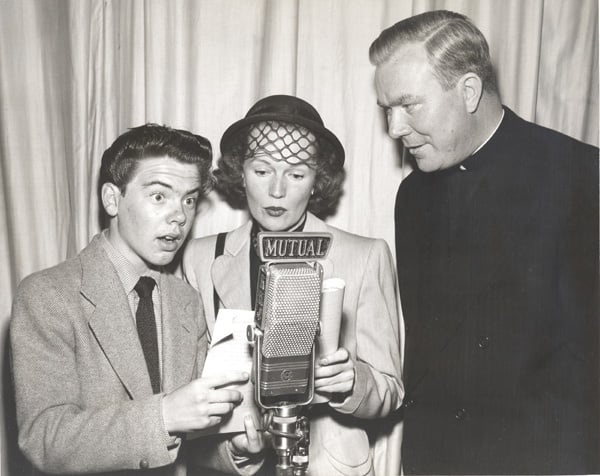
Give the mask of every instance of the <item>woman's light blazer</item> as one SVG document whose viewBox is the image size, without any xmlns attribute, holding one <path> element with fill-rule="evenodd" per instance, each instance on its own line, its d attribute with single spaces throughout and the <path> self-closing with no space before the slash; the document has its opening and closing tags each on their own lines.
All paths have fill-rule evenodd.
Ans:
<svg viewBox="0 0 600 476">
<path fill-rule="evenodd" d="M 328 257 L 321 261 L 325 279 L 331 277 L 342 278 L 346 284 L 340 345 L 348 350 L 355 363 L 355 382 L 352 394 L 339 404 L 320 404 L 329 406 L 310 413 L 309 476 L 354 475 L 372 475 L 391 476 L 400 473 L 400 458 L 401 430 L 395 410 L 400 407 L 403 395 L 401 378 L 403 331 L 395 273 L 389 248 L 383 240 L 363 237 L 348 233 L 331 226 L 309 213 L 304 228 L 305 232 L 329 232 L 334 236 Z M 249 254 L 251 221 L 246 224 L 228 233 L 223 254 L 215 259 L 216 235 L 192 240 L 185 249 L 183 270 L 186 278 L 200 293 L 210 334 L 214 325 L 213 288 L 217 291 L 222 308 L 251 310 L 251 297 L 249 270 Z"/>
</svg>

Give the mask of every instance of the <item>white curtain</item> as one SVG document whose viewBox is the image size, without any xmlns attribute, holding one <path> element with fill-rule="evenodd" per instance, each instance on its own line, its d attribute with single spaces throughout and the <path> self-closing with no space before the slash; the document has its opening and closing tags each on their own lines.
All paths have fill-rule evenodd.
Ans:
<svg viewBox="0 0 600 476">
<path fill-rule="evenodd" d="M 327 126 L 338 135 L 347 150 L 345 195 L 331 224 L 356 233 L 385 238 L 393 249 L 393 204 L 398 185 L 409 170 L 402 162 L 398 146 L 386 136 L 383 115 L 376 105 L 368 47 L 382 29 L 414 13 L 443 8 L 465 13 L 480 27 L 489 41 L 503 102 L 525 118 L 598 146 L 598 0 L 0 0 L 0 290 L 0 345 L 3 367 L 3 403 L 0 416 L 3 474 L 20 474 L 14 443 L 14 415 L 10 400 L 5 343 L 12 298 L 18 282 L 27 274 L 55 264 L 77 253 L 99 229 L 96 181 L 102 152 L 118 135 L 130 127 L 152 121 L 190 130 L 210 138 L 217 158 L 220 135 L 229 124 L 243 116 L 258 98 L 275 93 L 295 94 L 309 101 L 319 110 Z M 232 210 L 213 193 L 200 209 L 193 234 L 199 236 L 230 229 L 244 221 L 245 213 Z"/>
</svg>

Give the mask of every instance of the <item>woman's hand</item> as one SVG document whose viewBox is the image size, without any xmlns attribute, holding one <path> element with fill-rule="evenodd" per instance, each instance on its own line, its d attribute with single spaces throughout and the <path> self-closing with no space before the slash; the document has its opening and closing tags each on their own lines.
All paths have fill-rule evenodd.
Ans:
<svg viewBox="0 0 600 476">
<path fill-rule="evenodd" d="M 235 436 L 230 440 L 231 444 L 231 450 L 233 455 L 239 457 L 248 457 L 258 454 L 264 450 L 265 446 L 264 438 L 262 432 L 258 430 L 253 419 L 250 415 L 245 415 L 244 422 L 245 432 Z"/>
<path fill-rule="evenodd" d="M 353 389 L 355 378 L 355 365 L 348 351 L 344 348 L 340 347 L 334 352 L 318 360 L 315 370 L 315 392 L 322 393 L 328 394 L 335 393 L 346 395 L 351 394 Z"/>
</svg>

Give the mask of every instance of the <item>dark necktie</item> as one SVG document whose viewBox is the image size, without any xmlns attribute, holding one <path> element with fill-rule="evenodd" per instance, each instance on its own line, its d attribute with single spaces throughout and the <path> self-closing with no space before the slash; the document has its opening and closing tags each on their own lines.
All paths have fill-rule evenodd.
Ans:
<svg viewBox="0 0 600 476">
<path fill-rule="evenodd" d="M 152 298 L 152 292 L 156 283 L 153 278 L 142 276 L 134 288 L 139 297 L 138 307 L 136 313 L 136 324 L 139 338 L 145 358 L 154 394 L 160 393 L 160 376 L 158 350 L 157 334 L 155 317 Z"/>
</svg>

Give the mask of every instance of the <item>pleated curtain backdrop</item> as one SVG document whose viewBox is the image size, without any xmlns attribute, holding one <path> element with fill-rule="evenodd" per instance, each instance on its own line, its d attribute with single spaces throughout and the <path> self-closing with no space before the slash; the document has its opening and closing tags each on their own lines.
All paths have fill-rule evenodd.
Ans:
<svg viewBox="0 0 600 476">
<path fill-rule="evenodd" d="M 386 239 L 393 250 L 393 204 L 398 184 L 411 171 L 402 159 L 401 149 L 386 135 L 384 117 L 376 104 L 368 47 L 382 29 L 410 15 L 433 9 L 451 9 L 468 15 L 488 38 L 504 103 L 525 118 L 598 146 L 598 0 L 0 0 L 0 290 L 0 345 L 3 368 L 3 401 L 0 418 L 2 445 L 2 475 L 24 474 L 26 467 L 18 453 L 6 347 L 11 301 L 17 284 L 24 276 L 75 255 L 99 231 L 96 183 L 102 152 L 124 130 L 150 121 L 190 130 L 210 138 L 218 158 L 219 137 L 228 125 L 242 117 L 258 98 L 275 93 L 295 94 L 309 101 L 319 110 L 327 126 L 337 134 L 347 151 L 345 192 L 337 214 L 328 222 L 349 231 Z M 231 229 L 245 221 L 245 212 L 232 210 L 213 193 L 198 212 L 194 237 Z"/>
</svg>

